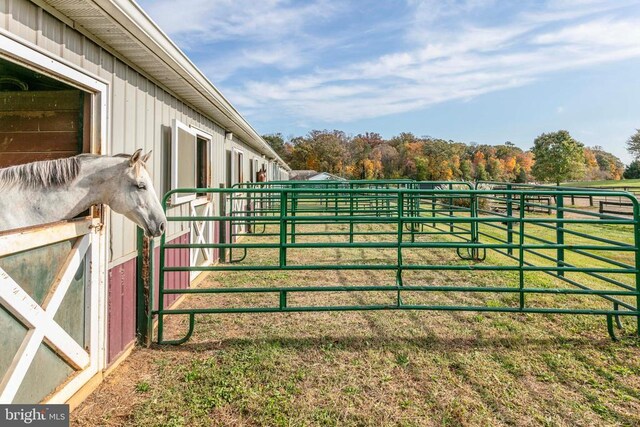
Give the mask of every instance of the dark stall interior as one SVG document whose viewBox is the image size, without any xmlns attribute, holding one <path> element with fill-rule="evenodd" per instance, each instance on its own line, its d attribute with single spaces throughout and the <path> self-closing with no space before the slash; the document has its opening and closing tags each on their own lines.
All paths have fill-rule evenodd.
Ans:
<svg viewBox="0 0 640 427">
<path fill-rule="evenodd" d="M 0 58 L 0 168 L 35 161 L 67 157 L 89 151 L 89 126 L 84 126 L 85 118 L 90 116 L 89 96 L 80 90 L 50 77 Z"/>
</svg>

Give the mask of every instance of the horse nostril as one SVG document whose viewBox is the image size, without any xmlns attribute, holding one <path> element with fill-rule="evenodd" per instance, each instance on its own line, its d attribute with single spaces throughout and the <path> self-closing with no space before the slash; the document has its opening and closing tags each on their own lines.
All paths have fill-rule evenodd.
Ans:
<svg viewBox="0 0 640 427">
<path fill-rule="evenodd" d="M 164 233 L 165 229 L 166 226 L 164 222 L 160 223 L 159 229 L 160 233 Z"/>
</svg>

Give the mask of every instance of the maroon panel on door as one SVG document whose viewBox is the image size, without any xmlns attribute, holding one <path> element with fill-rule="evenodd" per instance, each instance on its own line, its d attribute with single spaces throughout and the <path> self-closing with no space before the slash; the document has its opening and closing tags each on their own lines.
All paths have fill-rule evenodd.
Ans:
<svg viewBox="0 0 640 427">
<path fill-rule="evenodd" d="M 190 261 L 189 256 L 189 249 L 167 249 L 165 255 L 165 264 L 167 267 L 180 266 L 189 266 Z M 189 272 L 185 271 L 183 272 L 169 272 L 165 273 L 165 289 L 183 289 L 188 288 L 190 283 L 189 278 Z M 154 310 L 158 305 L 158 296 L 160 257 L 160 249 L 159 246 L 154 249 Z M 187 233 L 166 243 L 168 244 L 188 244 L 190 241 L 190 233 Z M 165 295 L 164 306 L 165 308 L 171 305 L 181 295 L 178 294 L 174 295 Z"/>
<path fill-rule="evenodd" d="M 135 323 L 136 307 L 137 259 L 133 258 L 108 270 L 108 311 L 107 315 L 108 323 L 107 345 L 108 353 L 107 362 L 109 364 L 116 360 L 134 341 L 136 337 Z M 167 272 L 165 283 L 166 289 L 182 289 L 190 287 L 189 272 Z M 167 266 L 188 266 L 190 261 L 189 256 L 189 249 L 167 249 L 165 261 Z M 158 297 L 159 259 L 160 252 L 158 246 L 154 250 L 154 309 L 157 308 Z M 186 233 L 168 243 L 190 243 L 190 233 Z M 181 295 L 167 295 L 165 299 L 165 307 L 169 306 Z"/>
<path fill-rule="evenodd" d="M 136 259 L 134 258 L 110 269 L 108 273 L 108 313 L 107 360 L 109 364 L 116 360 L 119 355 L 135 340 L 135 316 L 136 294 Z"/>
</svg>

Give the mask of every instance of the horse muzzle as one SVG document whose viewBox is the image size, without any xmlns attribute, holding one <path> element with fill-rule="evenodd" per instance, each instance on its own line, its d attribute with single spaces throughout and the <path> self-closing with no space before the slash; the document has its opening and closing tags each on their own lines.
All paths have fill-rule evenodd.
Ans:
<svg viewBox="0 0 640 427">
<path fill-rule="evenodd" d="M 160 237 L 165 232 L 166 228 L 166 221 L 159 221 L 155 223 L 155 225 L 154 229 L 152 229 L 148 230 L 148 235 L 151 236 L 156 237 Z"/>
<path fill-rule="evenodd" d="M 166 230 L 167 225 L 166 220 L 160 220 L 154 221 L 152 220 L 146 224 L 143 228 L 146 237 L 160 237 Z"/>
</svg>

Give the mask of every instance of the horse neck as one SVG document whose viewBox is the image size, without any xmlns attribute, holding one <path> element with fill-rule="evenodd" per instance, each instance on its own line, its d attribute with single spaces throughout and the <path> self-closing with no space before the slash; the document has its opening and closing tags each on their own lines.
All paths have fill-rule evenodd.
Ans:
<svg viewBox="0 0 640 427">
<path fill-rule="evenodd" d="M 117 180 L 119 174 L 123 173 L 126 160 L 112 157 L 87 157 L 81 159 L 80 173 L 73 183 L 54 188 L 34 190 L 33 199 L 42 213 L 43 219 L 52 221 L 72 218 L 87 210 L 90 206 L 98 204 L 108 204 L 113 191 L 114 184 Z"/>
<path fill-rule="evenodd" d="M 78 209 L 82 208 L 79 212 L 86 210 L 89 207 L 96 204 L 109 204 L 113 196 L 117 191 L 117 184 L 124 173 L 128 165 L 128 159 L 113 157 L 102 156 L 100 157 L 91 157 L 83 158 L 79 175 L 75 183 L 70 190 L 76 197 L 80 197 Z"/>
</svg>

